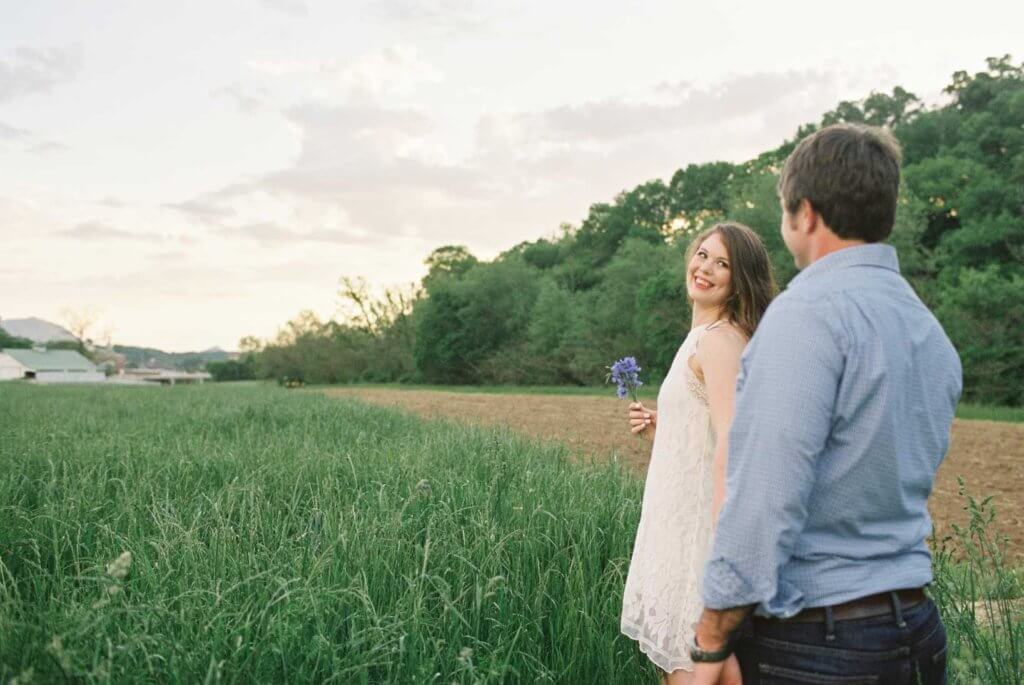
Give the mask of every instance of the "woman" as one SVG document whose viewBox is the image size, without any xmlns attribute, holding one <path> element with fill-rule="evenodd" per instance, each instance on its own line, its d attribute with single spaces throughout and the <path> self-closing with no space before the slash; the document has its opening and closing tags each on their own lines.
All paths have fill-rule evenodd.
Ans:
<svg viewBox="0 0 1024 685">
<path fill-rule="evenodd" d="M 693 666 L 688 653 L 692 630 L 702 608 L 701 578 L 715 520 L 724 498 L 728 429 L 732 418 L 734 390 L 743 350 L 775 292 L 769 257 L 762 241 L 751 229 L 737 223 L 720 223 L 698 235 L 687 251 L 686 288 L 692 307 L 691 330 L 679 349 L 658 394 L 658 412 L 637 403 L 630 404 L 629 417 L 632 433 L 655 433 L 640 519 L 624 594 L 621 628 L 661 670 L 666 685 L 691 683 Z"/>
</svg>

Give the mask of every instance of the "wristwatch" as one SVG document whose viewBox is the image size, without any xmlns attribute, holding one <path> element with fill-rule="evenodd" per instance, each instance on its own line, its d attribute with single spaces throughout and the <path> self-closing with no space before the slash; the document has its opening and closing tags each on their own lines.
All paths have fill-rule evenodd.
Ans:
<svg viewBox="0 0 1024 685">
<path fill-rule="evenodd" d="M 723 647 L 716 651 L 710 651 L 702 649 L 698 644 L 696 634 L 694 634 L 693 640 L 689 647 L 689 652 L 691 660 L 695 663 L 719 663 L 725 661 L 733 652 L 732 640 L 727 641 Z"/>
</svg>

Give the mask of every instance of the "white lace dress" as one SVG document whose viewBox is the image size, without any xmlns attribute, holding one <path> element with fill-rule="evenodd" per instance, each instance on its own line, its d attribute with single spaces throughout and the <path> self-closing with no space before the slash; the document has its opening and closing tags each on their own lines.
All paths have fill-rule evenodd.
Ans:
<svg viewBox="0 0 1024 685">
<path fill-rule="evenodd" d="M 713 479 L 712 465 L 716 439 L 711 424 L 705 387 L 689 367 L 688 362 L 703 333 L 713 325 L 693 328 L 677 352 L 657 397 L 658 419 L 642 503 L 641 515 L 624 592 L 620 631 L 638 642 L 641 649 L 661 670 L 694 669 L 687 650 L 693 638 L 693 626 L 702 610 L 701 579 L 712 536 L 711 516 Z"/>
</svg>

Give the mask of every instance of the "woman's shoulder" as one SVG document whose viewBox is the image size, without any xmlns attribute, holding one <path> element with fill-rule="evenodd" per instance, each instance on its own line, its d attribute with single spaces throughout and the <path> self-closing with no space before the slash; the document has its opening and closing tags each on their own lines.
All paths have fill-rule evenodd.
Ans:
<svg viewBox="0 0 1024 685">
<path fill-rule="evenodd" d="M 701 344 L 713 343 L 717 345 L 721 344 L 745 346 L 749 340 L 749 336 L 739 325 L 729 320 L 719 320 L 705 327 L 701 334 L 700 341 Z"/>
<path fill-rule="evenodd" d="M 701 331 L 701 335 L 695 350 L 689 361 L 690 368 L 701 382 L 705 382 L 706 370 L 711 369 L 727 370 L 737 366 L 747 343 L 747 337 L 743 329 L 732 322 L 720 321 L 706 327 Z"/>
</svg>

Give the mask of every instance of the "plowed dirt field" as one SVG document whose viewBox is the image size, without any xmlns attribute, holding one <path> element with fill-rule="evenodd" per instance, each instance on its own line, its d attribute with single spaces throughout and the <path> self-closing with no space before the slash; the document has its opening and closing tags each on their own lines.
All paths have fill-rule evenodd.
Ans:
<svg viewBox="0 0 1024 685">
<path fill-rule="evenodd" d="M 506 426 L 532 437 L 560 441 L 568 445 L 576 456 L 584 460 L 610 458 L 613 454 L 644 472 L 650 456 L 651 439 L 630 435 L 626 418 L 627 402 L 613 397 L 466 393 L 433 391 L 353 388 L 333 388 L 325 391 L 328 395 L 353 398 L 380 405 L 398 407 L 424 417 L 441 417 L 472 423 Z M 991 495 L 997 514 L 998 530 L 1009 538 L 1009 555 L 1015 565 L 1024 565 L 1024 425 L 1000 422 L 955 420 L 951 449 L 939 471 L 930 506 L 939 536 L 950 533 L 949 523 L 966 523 L 965 501 L 958 494 L 958 475 L 965 480 L 967 492 L 978 498 Z M 654 400 L 645 400 L 645 405 L 656 409 Z"/>
</svg>

